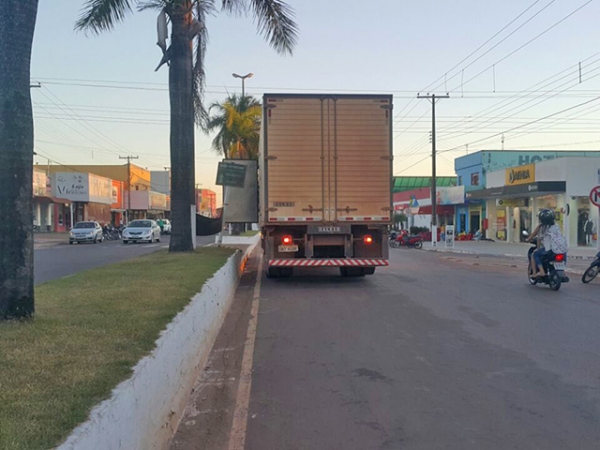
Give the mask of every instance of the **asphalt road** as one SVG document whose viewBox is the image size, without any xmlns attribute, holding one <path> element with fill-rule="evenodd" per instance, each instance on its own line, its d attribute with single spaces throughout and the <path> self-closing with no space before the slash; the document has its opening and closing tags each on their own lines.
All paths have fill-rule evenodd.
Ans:
<svg viewBox="0 0 600 450">
<path fill-rule="evenodd" d="M 129 259 L 161 249 L 168 248 L 169 236 L 161 236 L 161 243 L 145 244 L 146 243 L 125 245 L 119 241 L 107 241 L 97 244 L 58 245 L 34 250 L 34 274 L 35 284 L 43 283 L 58 278 L 74 274 L 78 272 Z M 202 246 L 214 242 L 214 236 L 197 237 L 197 245 Z"/>
<path fill-rule="evenodd" d="M 363 279 L 343 279 L 334 272 L 305 272 L 289 279 L 262 279 L 245 445 L 245 450 L 448 450 L 483 449 L 598 450 L 600 440 L 600 280 L 585 286 L 575 277 L 558 292 L 528 284 L 521 261 L 399 249 L 392 252 L 392 266 Z M 232 420 L 253 285 L 247 276 L 213 350 L 208 366 L 193 395 L 171 449 L 227 449 Z"/>
</svg>

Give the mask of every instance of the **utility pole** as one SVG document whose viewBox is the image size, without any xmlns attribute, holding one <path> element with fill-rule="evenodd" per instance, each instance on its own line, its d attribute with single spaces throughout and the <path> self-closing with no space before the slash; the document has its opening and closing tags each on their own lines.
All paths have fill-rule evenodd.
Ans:
<svg viewBox="0 0 600 450">
<path fill-rule="evenodd" d="M 134 159 L 139 159 L 139 156 L 133 156 L 129 155 L 124 157 L 120 156 L 119 155 L 119 159 L 125 159 L 127 160 L 128 180 L 128 190 L 127 188 L 128 194 L 128 207 L 126 211 L 127 223 L 128 225 L 130 221 L 131 199 L 131 160 Z"/>
<path fill-rule="evenodd" d="M 437 99 L 449 98 L 449 94 L 443 95 L 438 95 L 432 94 L 422 95 L 418 94 L 417 98 L 430 100 L 432 107 L 432 130 L 431 134 L 432 150 L 432 173 L 431 192 L 432 214 L 431 226 L 432 230 L 432 246 L 436 248 L 437 242 L 437 197 L 436 162 L 436 143 L 435 106 Z"/>
</svg>

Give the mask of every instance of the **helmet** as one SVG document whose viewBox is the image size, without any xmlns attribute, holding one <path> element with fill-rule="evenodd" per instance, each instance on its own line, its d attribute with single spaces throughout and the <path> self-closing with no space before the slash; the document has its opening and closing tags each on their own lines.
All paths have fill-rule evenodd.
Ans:
<svg viewBox="0 0 600 450">
<path fill-rule="evenodd" d="M 549 209 L 543 209 L 539 212 L 538 216 L 541 224 L 546 225 L 550 225 L 554 224 L 555 219 L 555 215 L 553 211 Z"/>
</svg>

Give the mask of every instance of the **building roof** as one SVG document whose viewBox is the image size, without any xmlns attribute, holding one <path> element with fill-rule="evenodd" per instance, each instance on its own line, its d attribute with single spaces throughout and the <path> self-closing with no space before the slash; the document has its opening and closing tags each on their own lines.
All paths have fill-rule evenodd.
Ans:
<svg viewBox="0 0 600 450">
<path fill-rule="evenodd" d="M 431 186 L 431 181 L 432 177 L 426 177 L 394 177 L 394 181 L 392 191 L 394 193 L 401 192 L 423 188 L 427 188 Z M 447 187 L 456 186 L 456 177 L 452 176 L 447 177 L 436 177 L 436 185 L 439 187 Z"/>
</svg>

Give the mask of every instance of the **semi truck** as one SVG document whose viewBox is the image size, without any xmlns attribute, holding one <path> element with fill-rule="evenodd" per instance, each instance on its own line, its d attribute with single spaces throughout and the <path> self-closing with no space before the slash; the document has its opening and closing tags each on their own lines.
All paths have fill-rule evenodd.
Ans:
<svg viewBox="0 0 600 450">
<path fill-rule="evenodd" d="M 357 277 L 374 274 L 376 267 L 387 266 L 389 258 L 388 229 L 392 222 L 392 173 L 393 157 L 392 138 L 393 120 L 392 95 L 286 94 L 264 94 L 263 99 L 263 115 L 260 140 L 259 189 L 260 224 L 267 276 L 272 277 L 291 276 L 295 268 L 338 267 L 342 276 Z"/>
</svg>

